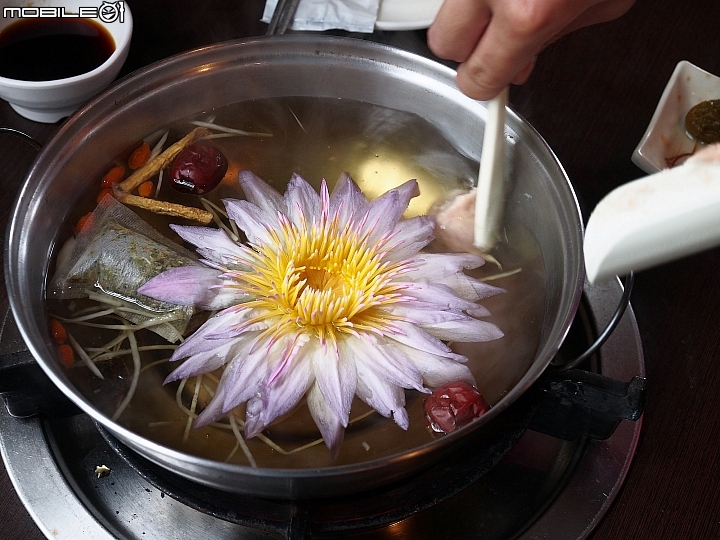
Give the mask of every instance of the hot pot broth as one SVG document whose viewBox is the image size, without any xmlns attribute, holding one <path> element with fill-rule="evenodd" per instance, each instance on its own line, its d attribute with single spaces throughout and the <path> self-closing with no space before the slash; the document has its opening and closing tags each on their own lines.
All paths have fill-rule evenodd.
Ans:
<svg viewBox="0 0 720 540">
<path fill-rule="evenodd" d="M 418 181 L 421 194 L 411 202 L 405 217 L 427 213 L 460 190 L 468 190 L 478 165 L 458 153 L 433 126 L 414 115 L 355 101 L 319 98 L 286 98 L 237 103 L 170 125 L 167 146 L 193 129 L 192 120 L 211 120 L 220 125 L 256 132 L 272 133 L 273 137 L 230 137 L 213 139 L 210 143 L 221 149 L 230 164 L 222 184 L 203 197 L 221 206 L 222 198 L 243 198 L 236 179 L 239 170 L 250 170 L 283 193 L 293 172 L 298 173 L 318 189 L 322 178 L 327 180 L 330 190 L 341 173 L 348 172 L 370 200 L 413 177 Z M 506 334 L 501 339 L 482 343 L 453 345 L 453 350 L 470 358 L 468 363 L 480 390 L 491 405 L 497 403 L 519 380 L 531 364 L 539 341 L 545 306 L 543 266 L 540 253 L 529 231 L 513 220 L 507 224 L 506 239 L 493 253 L 503 269 L 489 262 L 471 274 L 480 278 L 521 270 L 490 282 L 508 291 L 481 301 L 492 315 L 483 319 L 495 324 Z M 427 428 L 422 407 L 423 394 L 406 390 L 410 426 L 407 432 L 373 411 L 356 397 L 338 460 L 332 462 L 306 406 L 302 404 L 263 431 L 263 436 L 245 441 L 258 467 L 283 468 L 319 467 L 360 462 L 402 452 L 432 440 L 436 436 Z M 180 364 L 166 362 L 172 351 L 159 350 L 142 353 L 142 371 L 134 396 L 116 421 L 139 435 L 169 447 L 201 457 L 247 465 L 249 459 L 237 447 L 237 439 L 229 423 L 188 430 L 188 417 L 177 402 L 190 409 L 195 394 L 196 379 L 163 385 L 164 378 Z M 99 409 L 111 418 L 129 390 L 133 367 L 129 354 L 97 365 L 106 378 L 99 380 L 79 361 L 68 372 L 74 384 Z M 82 332 L 70 323 L 67 328 L 85 348 L 109 342 L 116 331 L 96 329 Z M 181 219 L 161 216 L 141 209 L 131 209 L 167 237 L 181 241 L 167 226 L 172 223 L 193 224 Z M 157 199 L 200 207 L 198 197 L 177 192 L 165 180 Z M 49 313 L 67 317 L 90 301 L 48 299 Z M 81 204 L 66 230 L 72 229 L 75 220 L 94 207 L 99 180 L 89 187 L 86 207 Z M 148 330 L 137 332 L 138 346 L 168 343 Z M 206 405 L 210 396 L 203 388 L 197 396 L 197 411 Z M 212 390 L 218 379 L 206 375 L 201 382 Z M 189 323 L 192 328 L 202 322 L 202 313 Z M 436 242 L 428 247 L 434 251 L 446 251 Z M 132 148 L 115 160 L 126 162 Z M 237 410 L 237 419 L 244 418 L 244 405 Z"/>
</svg>

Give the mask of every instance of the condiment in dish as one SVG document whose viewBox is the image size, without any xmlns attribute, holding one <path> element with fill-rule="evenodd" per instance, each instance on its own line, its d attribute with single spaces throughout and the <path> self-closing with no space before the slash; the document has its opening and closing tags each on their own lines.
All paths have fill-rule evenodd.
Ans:
<svg viewBox="0 0 720 540">
<path fill-rule="evenodd" d="M 681 61 L 677 65 L 661 97 L 646 131 L 632 156 L 632 161 L 646 172 L 651 174 L 680 164 L 703 145 L 688 134 L 685 125 L 686 115 L 695 106 L 704 101 L 720 99 L 720 78 L 686 61 Z"/>
</svg>

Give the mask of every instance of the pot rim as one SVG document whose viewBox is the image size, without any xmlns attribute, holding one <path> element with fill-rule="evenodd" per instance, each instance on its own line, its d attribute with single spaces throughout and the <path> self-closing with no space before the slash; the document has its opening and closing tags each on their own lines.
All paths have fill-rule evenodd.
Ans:
<svg viewBox="0 0 720 540">
<path fill-rule="evenodd" d="M 228 41 L 192 50 L 161 60 L 123 77 L 80 109 L 52 136 L 34 162 L 16 198 L 9 223 L 5 248 L 5 272 L 8 297 L 21 334 L 31 352 L 47 375 L 58 388 L 86 413 L 135 450 L 148 448 L 155 452 L 161 452 L 171 461 L 191 462 L 194 467 L 211 467 L 219 476 L 232 471 L 260 478 L 303 478 L 356 475 L 383 465 L 391 465 L 405 459 L 409 454 L 420 455 L 448 447 L 493 420 L 526 392 L 549 364 L 565 338 L 581 300 L 584 277 L 581 255 L 574 270 L 572 292 L 568 301 L 569 308 L 558 323 L 561 331 L 547 348 L 545 357 L 540 363 L 536 358 L 515 386 L 485 415 L 476 421 L 452 433 L 421 445 L 412 450 L 352 464 L 302 469 L 278 468 L 255 468 L 245 465 L 223 463 L 190 455 L 164 446 L 139 435 L 104 416 L 49 364 L 38 324 L 25 308 L 27 300 L 24 293 L 23 276 L 18 273 L 20 238 L 33 193 L 45 170 L 54 168 L 77 138 L 92 136 L 91 126 L 121 108 L 126 107 L 139 95 L 152 90 L 159 78 L 173 74 L 175 79 L 188 69 L 213 70 L 219 63 L 248 61 L 257 56 L 284 61 L 313 49 L 316 56 L 323 58 L 336 58 L 363 63 L 373 67 L 408 70 L 427 76 L 429 89 L 444 94 L 460 92 L 454 84 L 455 70 L 428 59 L 390 46 L 357 39 L 331 36 L 284 35 L 270 37 L 262 36 Z M 583 223 L 575 191 L 557 157 L 537 131 L 511 108 L 509 114 L 543 144 L 561 177 L 559 181 L 576 223 L 569 224 L 570 232 L 579 242 L 578 251 L 582 252 Z M 475 105 L 481 116 L 485 108 L 484 103 L 464 98 Z M 240 53 L 234 61 L 227 58 L 238 49 Z M 141 451 L 143 456 L 155 461 L 152 457 Z M 49 261 L 44 270 L 46 281 Z M 351 54 L 359 49 L 362 54 Z"/>
</svg>

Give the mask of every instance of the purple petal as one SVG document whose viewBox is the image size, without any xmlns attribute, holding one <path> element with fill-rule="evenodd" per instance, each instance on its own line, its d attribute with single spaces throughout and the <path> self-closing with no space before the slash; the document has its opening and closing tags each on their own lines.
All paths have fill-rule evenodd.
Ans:
<svg viewBox="0 0 720 540">
<path fill-rule="evenodd" d="M 397 188 L 391 189 L 369 203 L 367 213 L 367 219 L 363 231 L 371 231 L 369 242 L 372 244 L 376 242 L 389 231 L 393 231 L 400 220 L 403 214 L 407 209 L 410 199 L 419 194 L 418 186 L 416 180 L 410 180 Z"/>
<path fill-rule="evenodd" d="M 411 199 L 420 195 L 420 191 L 417 181 L 413 179 L 407 181 L 401 185 L 386 192 L 370 203 L 372 205 L 381 205 L 385 203 L 384 198 L 393 198 L 397 195 L 397 200 L 389 206 L 395 210 L 394 215 L 387 217 L 397 223 L 407 209 Z"/>
<path fill-rule="evenodd" d="M 176 369 L 168 375 L 163 384 L 213 371 L 219 368 L 227 362 L 227 354 L 233 343 L 227 343 L 222 346 L 210 351 L 194 355 L 186 360 Z"/>
<path fill-rule="evenodd" d="M 384 260 L 391 262 L 398 262 L 413 258 L 417 253 L 431 242 L 434 238 L 434 230 L 435 226 L 434 221 L 426 216 L 418 216 L 413 218 L 402 220 L 395 226 L 390 244 L 393 248 L 386 256 Z"/>
<path fill-rule="evenodd" d="M 420 282 L 411 282 L 403 291 L 404 295 L 414 298 L 427 303 L 434 303 L 438 308 L 443 310 L 450 309 L 463 310 L 476 308 L 477 306 L 474 302 L 458 297 L 450 287 L 440 284 L 432 284 Z"/>
<path fill-rule="evenodd" d="M 263 347 L 258 347 L 250 353 L 243 351 L 225 370 L 225 393 L 223 407 L 223 412 L 228 412 L 253 397 L 261 394 L 264 389 L 268 376 L 267 357 L 268 351 Z"/>
<path fill-rule="evenodd" d="M 436 279 L 434 283 L 447 286 L 453 290 L 459 296 L 469 301 L 475 302 L 482 299 L 506 292 L 504 289 L 488 284 L 460 273 L 454 275 Z"/>
<path fill-rule="evenodd" d="M 464 364 L 457 361 L 420 351 L 414 348 L 399 344 L 397 346 L 414 362 L 421 373 L 424 381 L 427 386 L 434 388 L 455 380 L 464 380 L 473 385 L 477 384 L 469 368 Z"/>
<path fill-rule="evenodd" d="M 436 304 L 418 301 L 414 302 L 398 303 L 387 307 L 387 310 L 393 315 L 401 317 L 411 323 L 430 325 L 454 320 L 460 320 L 466 317 L 463 313 L 456 310 L 439 310 Z"/>
<path fill-rule="evenodd" d="M 399 321 L 395 324 L 403 333 L 392 334 L 389 338 L 414 349 L 424 352 L 458 361 L 466 361 L 466 358 L 453 352 L 448 345 L 444 343 L 439 339 L 413 324 Z"/>
<path fill-rule="evenodd" d="M 388 362 L 381 369 L 387 370 L 388 366 L 398 369 L 405 376 L 406 383 L 398 385 L 407 388 L 413 388 L 421 392 L 428 392 L 424 386 L 422 376 L 413 362 L 404 354 L 400 348 L 396 347 L 393 341 L 383 339 L 379 344 L 380 349 Z"/>
<path fill-rule="evenodd" d="M 238 244 L 228 237 L 227 233 L 223 230 L 204 227 L 169 225 L 184 240 L 198 247 L 198 253 L 205 258 L 213 262 L 225 266 L 247 262 L 247 254 Z"/>
<path fill-rule="evenodd" d="M 288 412 L 296 406 L 314 381 L 309 358 L 301 351 L 293 357 L 290 366 L 277 377 L 272 385 L 262 383 L 257 391 L 252 392 L 248 400 L 246 409 L 245 434 L 248 438 L 253 437 L 259 433 L 274 420 Z M 284 343 L 276 344 L 269 351 L 262 347 L 258 347 L 263 359 L 273 358 L 273 349 L 284 347 Z M 241 396 L 231 401 L 229 393 L 225 399 L 224 411 L 229 411 L 233 402 L 242 403 Z M 249 395 L 248 389 L 242 389 L 238 396 Z M 233 390 L 242 382 L 233 382 Z M 266 375 L 256 379 L 267 381 Z M 244 366 L 242 370 L 247 371 Z"/>
<path fill-rule="evenodd" d="M 228 310 L 210 318 L 186 340 L 177 348 L 171 357 L 170 361 L 174 361 L 197 354 L 213 350 L 222 345 L 226 342 L 236 338 L 237 333 L 225 339 L 207 339 L 220 329 L 230 327 L 243 321 L 247 315 L 245 312 L 237 312 L 233 310 Z M 247 340 L 253 336 L 248 335 Z"/>
<path fill-rule="evenodd" d="M 343 425 L 332 409 L 326 402 L 320 389 L 318 384 L 314 384 L 310 389 L 307 396 L 308 407 L 312 417 L 318 427 L 326 445 L 329 449 L 333 460 L 337 459 L 344 435 L 344 430 Z"/>
<path fill-rule="evenodd" d="M 461 342 L 474 342 L 489 341 L 501 338 L 504 334 L 497 326 L 491 323 L 469 317 L 463 321 L 454 321 L 438 324 L 433 326 L 423 327 L 424 330 L 441 340 Z"/>
<path fill-rule="evenodd" d="M 362 359 L 357 364 L 358 383 L 356 392 L 359 398 L 382 415 L 388 418 L 392 417 L 401 428 L 407 430 L 409 423 L 407 413 L 404 408 L 405 402 L 405 396 L 404 391 L 401 387 L 391 384 L 379 377 L 371 370 L 370 370 Z"/>
<path fill-rule="evenodd" d="M 398 222 L 398 215 L 402 215 L 406 208 L 401 207 L 399 193 L 395 190 L 390 190 L 382 196 L 376 199 L 369 204 L 366 217 L 363 224 L 360 229 L 362 233 L 369 233 L 368 239 L 370 246 L 379 241 L 388 231 L 392 231 Z"/>
<path fill-rule="evenodd" d="M 287 217 L 298 227 L 311 224 L 314 218 L 320 218 L 320 197 L 313 187 L 299 175 L 293 173 L 284 196 L 284 203 Z"/>
<path fill-rule="evenodd" d="M 248 320 L 253 318 L 257 314 L 259 310 L 252 309 L 250 310 L 240 310 L 247 316 L 242 319 L 237 321 L 235 324 L 217 328 L 214 332 L 208 332 L 206 336 L 207 339 L 215 340 L 236 339 L 240 336 L 250 333 L 258 333 L 267 330 L 269 324 L 264 321 L 259 321 L 249 324 Z M 224 311 L 239 311 L 232 307 Z"/>
<path fill-rule="evenodd" d="M 417 258 L 417 272 L 412 275 L 414 279 L 430 282 L 460 273 L 464 270 L 474 269 L 481 266 L 486 262 L 483 258 L 477 255 L 469 254 L 450 254 L 424 253 Z"/>
<path fill-rule="evenodd" d="M 203 427 L 216 421 L 223 417 L 225 414 L 222 409 L 222 406 L 224 402 L 224 394 L 223 381 L 224 377 L 222 377 L 213 398 L 198 417 L 194 420 L 193 427 L 197 428 Z"/>
<path fill-rule="evenodd" d="M 293 409 L 300 401 L 315 380 L 309 355 L 302 350 L 293 357 L 289 366 L 272 384 L 267 386 L 262 394 L 263 405 L 262 420 L 264 425 L 268 425 L 281 416 Z"/>
<path fill-rule="evenodd" d="M 353 215 L 363 212 L 366 207 L 368 200 L 351 177 L 346 173 L 342 173 L 339 178 L 334 188 L 330 198 L 330 215 L 334 216 L 336 212 L 339 212 L 339 222 L 341 227 L 346 225 Z"/>
<path fill-rule="evenodd" d="M 403 407 L 394 409 L 392 415 L 393 419 L 398 426 L 404 430 L 407 430 L 409 426 L 409 417 L 406 409 Z"/>
<path fill-rule="evenodd" d="M 317 344 L 310 353 L 317 385 L 321 391 L 324 399 L 344 427 L 347 427 L 353 397 L 355 392 L 356 376 L 354 364 L 345 357 L 339 342 L 338 349 Z M 343 344 L 347 340 L 342 340 Z"/>
<path fill-rule="evenodd" d="M 422 384 L 422 377 L 413 364 L 405 357 L 398 352 L 397 348 L 391 345 L 386 340 L 367 335 L 359 339 L 353 339 L 351 346 L 345 349 L 354 356 L 355 362 L 362 361 L 368 370 L 370 370 L 393 385 L 405 388 L 413 388 L 421 392 L 427 391 Z"/>
<path fill-rule="evenodd" d="M 250 242 L 256 244 L 265 244 L 273 242 L 269 230 L 276 230 L 280 227 L 277 214 L 270 214 L 251 203 L 243 200 L 229 199 L 224 199 L 223 201 L 229 216 L 243 231 Z"/>
<path fill-rule="evenodd" d="M 206 299 L 202 302 L 197 302 L 196 307 L 209 311 L 213 311 L 224 310 L 251 300 L 253 296 L 238 288 L 234 282 L 225 282 L 228 286 L 223 286 L 210 290 Z"/>
<path fill-rule="evenodd" d="M 282 195 L 270 185 L 249 171 L 240 171 L 238 175 L 238 181 L 245 195 L 246 199 L 268 214 L 275 215 L 284 208 Z"/>
<path fill-rule="evenodd" d="M 213 304 L 218 294 L 212 287 L 222 285 L 223 281 L 219 278 L 217 270 L 199 266 L 185 266 L 170 269 L 153 278 L 138 288 L 138 292 L 152 298 L 178 305 L 187 305 L 200 307 L 204 309 Z"/>
<path fill-rule="evenodd" d="M 246 411 L 245 425 L 244 430 L 246 438 L 251 438 L 259 434 L 267 425 L 263 420 L 264 416 L 263 412 L 263 401 L 261 396 L 257 396 L 250 399 L 247 404 Z"/>
<path fill-rule="evenodd" d="M 486 307 L 479 305 L 477 307 L 472 309 L 466 310 L 466 313 L 472 317 L 477 318 L 485 317 L 491 315 L 491 313 Z"/>
<path fill-rule="evenodd" d="M 163 384 L 202 373 L 210 372 L 243 355 L 243 349 L 257 337 L 258 332 L 252 332 L 232 339 L 224 340 L 202 339 L 194 339 L 191 344 L 181 352 L 188 357 L 183 363 L 166 378 Z M 176 358 L 177 350 L 169 360 L 173 362 Z M 192 355 L 186 354 L 189 350 L 193 351 Z M 187 340 L 184 345 L 191 340 Z"/>
<path fill-rule="evenodd" d="M 296 356 L 303 348 L 302 354 L 307 354 L 307 348 L 303 349 L 309 340 L 309 336 L 303 333 L 299 334 L 296 333 L 294 339 L 290 339 L 290 337 L 283 338 L 282 342 L 285 348 L 280 355 L 279 359 L 275 361 L 267 382 L 268 386 L 272 386 L 276 380 L 281 378 L 288 369 L 290 369 Z M 268 362 L 273 363 L 272 359 Z"/>
</svg>

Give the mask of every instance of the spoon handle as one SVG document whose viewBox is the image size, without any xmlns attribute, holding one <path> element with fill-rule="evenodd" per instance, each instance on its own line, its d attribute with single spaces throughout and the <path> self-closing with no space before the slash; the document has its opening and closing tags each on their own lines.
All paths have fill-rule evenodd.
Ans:
<svg viewBox="0 0 720 540">
<path fill-rule="evenodd" d="M 505 111 L 508 100 L 508 88 L 505 88 L 500 94 L 488 102 L 488 116 L 485 128 L 481 156 L 476 197 L 474 224 L 474 245 L 485 252 L 494 246 L 498 237 L 498 230 L 502 216 L 504 188 L 504 171 L 505 139 L 504 135 Z"/>
</svg>

